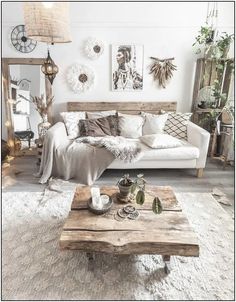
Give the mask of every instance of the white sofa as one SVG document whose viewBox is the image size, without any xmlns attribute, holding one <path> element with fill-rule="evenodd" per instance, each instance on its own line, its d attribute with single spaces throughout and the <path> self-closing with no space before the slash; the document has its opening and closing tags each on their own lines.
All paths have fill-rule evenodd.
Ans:
<svg viewBox="0 0 236 302">
<path fill-rule="evenodd" d="M 164 169 L 173 168 L 193 168 L 197 169 L 197 176 L 201 177 L 206 163 L 210 134 L 202 128 L 191 122 L 188 122 L 187 127 L 187 139 L 182 146 L 174 148 L 164 149 L 152 149 L 142 143 L 142 147 L 144 155 L 140 160 L 129 164 L 119 160 L 114 160 L 108 167 L 108 169 L 151 169 L 166 168 Z M 42 177 L 40 182 L 43 183 L 47 181 L 49 175 L 61 177 L 65 175 L 65 171 L 68 167 L 67 154 L 70 153 L 69 157 L 73 159 L 70 165 L 73 165 L 73 160 L 78 154 L 77 143 L 75 143 L 73 148 L 71 148 L 72 142 L 68 137 L 64 123 L 58 122 L 48 130 L 47 139 L 49 139 L 53 142 L 51 150 L 44 150 L 44 160 L 43 164 L 41 164 L 41 173 L 48 176 Z M 97 158 L 89 160 L 88 158 L 88 165 L 91 165 L 91 161 Z M 48 171 L 46 172 L 42 170 L 47 167 Z M 76 169 L 76 167 L 70 167 L 70 169 Z M 87 152 L 85 148 L 83 152 Z M 76 170 L 72 173 L 76 174 Z"/>
<path fill-rule="evenodd" d="M 138 161 L 133 163 L 125 163 L 116 159 L 108 168 L 111 169 L 136 169 L 140 168 L 144 169 L 171 168 L 196 168 L 198 171 L 197 176 L 200 177 L 202 176 L 203 168 L 205 167 L 209 143 L 210 135 L 207 131 L 193 123 L 189 121 L 187 127 L 187 137 L 188 141 L 181 147 L 165 149 L 153 149 L 144 144 L 142 144 L 145 153 L 143 157 Z"/>
</svg>

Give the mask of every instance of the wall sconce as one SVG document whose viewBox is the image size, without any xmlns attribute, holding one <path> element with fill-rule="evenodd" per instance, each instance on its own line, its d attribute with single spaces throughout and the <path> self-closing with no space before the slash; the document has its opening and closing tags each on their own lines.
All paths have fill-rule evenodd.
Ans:
<svg viewBox="0 0 236 302">
<path fill-rule="evenodd" d="M 44 73 L 50 82 L 52 84 L 55 77 L 59 70 L 58 66 L 55 64 L 50 55 L 49 49 L 48 51 L 48 55 L 43 64 L 41 67 L 42 72 Z"/>
</svg>

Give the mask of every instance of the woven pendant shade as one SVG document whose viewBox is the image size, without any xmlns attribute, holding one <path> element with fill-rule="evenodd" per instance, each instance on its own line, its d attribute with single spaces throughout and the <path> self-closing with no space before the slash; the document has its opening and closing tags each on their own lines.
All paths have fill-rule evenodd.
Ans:
<svg viewBox="0 0 236 302">
<path fill-rule="evenodd" d="M 24 16 L 25 26 L 27 37 L 37 41 L 49 43 L 53 44 L 56 43 L 64 43 L 71 42 L 71 37 L 69 23 L 69 2 L 24 2 Z"/>
</svg>

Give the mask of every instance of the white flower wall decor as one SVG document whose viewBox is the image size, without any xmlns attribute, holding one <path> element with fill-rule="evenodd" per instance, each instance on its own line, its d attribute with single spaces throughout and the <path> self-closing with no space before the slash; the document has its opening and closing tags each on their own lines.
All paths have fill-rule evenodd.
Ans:
<svg viewBox="0 0 236 302">
<path fill-rule="evenodd" d="M 90 37 L 85 43 L 84 45 L 84 49 L 85 55 L 89 58 L 93 60 L 98 59 L 102 54 L 104 50 L 104 43 L 102 41 L 98 40 L 95 38 Z"/>
<path fill-rule="evenodd" d="M 67 74 L 67 81 L 71 89 L 76 93 L 81 93 L 86 91 L 90 89 L 94 84 L 95 76 L 93 70 L 91 69 L 87 66 L 80 64 L 76 63 L 69 68 Z"/>
</svg>

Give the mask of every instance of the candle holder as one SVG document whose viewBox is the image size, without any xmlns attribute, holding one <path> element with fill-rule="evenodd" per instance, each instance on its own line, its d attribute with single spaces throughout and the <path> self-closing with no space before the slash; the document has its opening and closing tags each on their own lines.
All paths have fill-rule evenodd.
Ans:
<svg viewBox="0 0 236 302">
<path fill-rule="evenodd" d="M 109 211 L 112 206 L 113 202 L 111 197 L 109 195 L 109 201 L 106 203 L 102 204 L 102 208 L 100 209 L 96 208 L 94 205 L 92 197 L 88 200 L 88 210 L 97 215 L 101 215 Z M 105 195 L 104 194 L 100 194 L 101 198 L 103 198 L 101 197 Z"/>
</svg>

